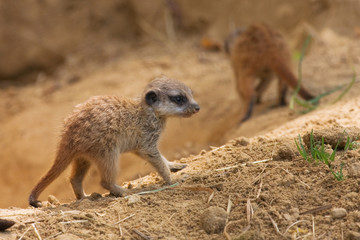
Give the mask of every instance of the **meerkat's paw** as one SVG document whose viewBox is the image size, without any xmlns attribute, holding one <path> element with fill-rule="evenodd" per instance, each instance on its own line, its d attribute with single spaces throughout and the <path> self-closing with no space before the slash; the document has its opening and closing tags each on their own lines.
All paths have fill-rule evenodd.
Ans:
<svg viewBox="0 0 360 240">
<path fill-rule="evenodd" d="M 117 197 L 123 197 L 127 194 L 131 192 L 130 191 L 126 189 L 122 188 L 119 187 L 118 189 L 110 191 L 110 195 Z"/>
<path fill-rule="evenodd" d="M 172 176 L 172 178 L 171 183 L 166 184 L 168 185 L 172 185 L 177 183 L 180 184 L 184 182 L 187 178 L 186 176 L 174 175 L 176 176 Z"/>
<path fill-rule="evenodd" d="M 177 172 L 187 167 L 187 164 L 175 163 L 171 162 L 173 163 L 169 163 L 169 168 L 171 172 Z"/>
<path fill-rule="evenodd" d="M 43 205 L 41 201 L 36 200 L 34 201 L 30 201 L 30 205 L 36 208 L 42 207 Z"/>
</svg>

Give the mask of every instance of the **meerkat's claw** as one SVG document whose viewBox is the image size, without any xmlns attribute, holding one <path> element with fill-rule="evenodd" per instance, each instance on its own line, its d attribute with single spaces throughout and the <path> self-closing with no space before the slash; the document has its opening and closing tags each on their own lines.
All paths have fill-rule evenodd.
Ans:
<svg viewBox="0 0 360 240">
<path fill-rule="evenodd" d="M 187 164 L 174 163 L 170 165 L 169 164 L 170 171 L 173 172 L 177 172 L 187 167 Z"/>
</svg>

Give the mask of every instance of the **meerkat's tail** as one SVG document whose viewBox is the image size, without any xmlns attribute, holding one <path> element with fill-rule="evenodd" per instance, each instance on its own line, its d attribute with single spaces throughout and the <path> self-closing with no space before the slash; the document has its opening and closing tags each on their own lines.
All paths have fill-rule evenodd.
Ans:
<svg viewBox="0 0 360 240">
<path fill-rule="evenodd" d="M 280 62 L 280 63 L 272 65 L 273 69 L 273 70 L 278 77 L 279 77 L 281 81 L 283 81 L 288 84 L 288 85 L 294 89 L 295 89 L 298 83 L 298 81 L 297 79 L 287 65 Z M 314 98 L 314 96 L 307 91 L 303 86 L 301 86 L 299 91 L 299 95 L 306 100 L 309 100 Z M 276 62 L 278 61 L 273 61 Z"/>
<path fill-rule="evenodd" d="M 58 154 L 52 166 L 48 172 L 44 175 L 38 183 L 33 189 L 29 197 L 29 204 L 32 206 L 37 207 L 41 207 L 41 202 L 37 200 L 42 191 L 60 175 L 68 166 L 71 162 L 72 161 L 72 157 L 68 156 L 65 155 L 67 154 L 60 155 Z"/>
</svg>

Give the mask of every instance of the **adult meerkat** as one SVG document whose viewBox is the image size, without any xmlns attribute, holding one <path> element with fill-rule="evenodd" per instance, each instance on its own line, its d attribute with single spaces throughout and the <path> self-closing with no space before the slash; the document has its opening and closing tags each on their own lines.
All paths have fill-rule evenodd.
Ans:
<svg viewBox="0 0 360 240">
<path fill-rule="evenodd" d="M 134 152 L 151 163 L 167 184 L 171 183 L 170 171 L 174 172 L 183 169 L 187 165 L 178 163 L 169 162 L 158 150 L 158 141 L 165 124 L 167 117 L 175 116 L 182 117 L 189 117 L 201 109 L 194 99 L 190 88 L 178 81 L 164 76 L 155 79 L 147 85 L 140 99 L 119 98 L 114 96 L 98 96 L 92 97 L 83 103 L 76 106 L 72 114 L 66 119 L 54 163 L 50 169 L 34 188 L 29 197 L 29 204 L 35 207 L 41 206 L 41 202 L 37 200 L 41 192 L 63 172 L 72 161 L 73 167 L 70 181 L 77 199 L 85 198 L 85 195 L 82 184 L 84 177 L 92 163 L 96 165 L 100 173 L 102 186 L 116 196 L 122 196 L 125 190 L 116 184 L 116 179 L 118 167 L 118 159 L 120 154 L 126 152 Z"/>
<path fill-rule="evenodd" d="M 278 101 L 281 106 L 286 104 L 285 98 L 288 86 L 295 88 L 298 83 L 297 79 L 291 69 L 291 55 L 287 45 L 282 35 L 263 24 L 254 24 L 245 29 L 239 29 L 231 33 L 225 41 L 225 50 L 229 55 L 235 75 L 237 92 L 244 101 L 245 106 L 243 110 L 241 122 L 243 122 L 250 118 L 252 113 L 255 102 L 260 104 L 262 95 L 272 80 L 274 74 L 278 77 Z M 314 98 L 305 88 L 301 87 L 299 93 L 301 97 L 307 100 Z M 256 79 L 260 80 L 258 85 L 255 86 Z"/>
</svg>

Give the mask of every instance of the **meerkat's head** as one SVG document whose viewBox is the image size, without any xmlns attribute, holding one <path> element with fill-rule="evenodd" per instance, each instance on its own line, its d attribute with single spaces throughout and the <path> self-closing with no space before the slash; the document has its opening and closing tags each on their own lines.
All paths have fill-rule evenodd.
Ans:
<svg viewBox="0 0 360 240">
<path fill-rule="evenodd" d="M 226 53 L 229 54 L 230 54 L 232 48 L 238 36 L 239 36 L 246 30 L 243 28 L 237 28 L 236 30 L 231 32 L 227 37 L 224 42 L 224 48 Z"/>
<path fill-rule="evenodd" d="M 145 104 L 151 107 L 157 115 L 165 117 L 176 116 L 185 117 L 189 117 L 194 114 L 198 112 L 200 108 L 196 101 L 194 100 L 191 89 L 184 84 L 176 80 L 163 76 L 153 80 L 153 81 L 149 83 L 144 92 L 143 96 L 143 100 Z"/>
</svg>

